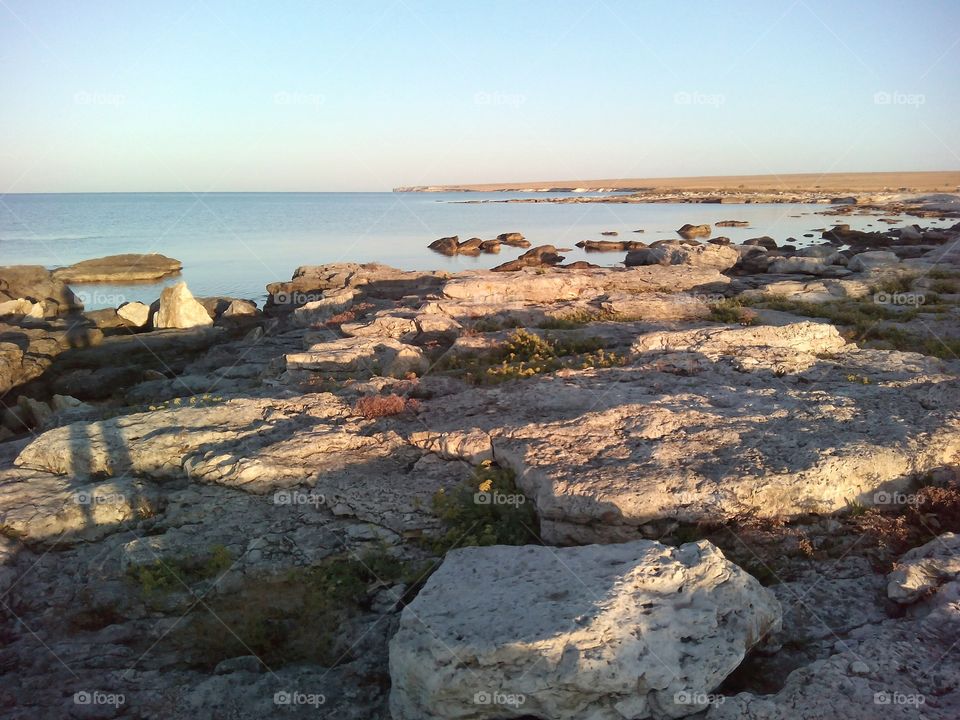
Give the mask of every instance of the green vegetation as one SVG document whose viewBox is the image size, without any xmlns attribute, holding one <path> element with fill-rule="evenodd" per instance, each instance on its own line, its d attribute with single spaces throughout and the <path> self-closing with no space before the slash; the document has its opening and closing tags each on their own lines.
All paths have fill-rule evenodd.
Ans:
<svg viewBox="0 0 960 720">
<path fill-rule="evenodd" d="M 562 368 L 602 368 L 625 365 L 626 358 L 604 349 L 601 341 L 588 338 L 561 341 L 555 338 L 543 337 L 521 328 L 514 331 L 503 345 L 491 353 L 450 358 L 442 363 L 441 370 L 461 375 L 467 381 L 478 385 L 491 384 L 552 372 Z"/>
<path fill-rule="evenodd" d="M 830 301 L 822 303 L 804 302 L 789 300 L 780 296 L 772 296 L 753 301 L 751 305 L 790 313 L 801 316 L 825 319 L 836 325 L 847 329 L 845 336 L 850 340 L 877 348 L 920 353 L 941 358 L 954 358 L 960 356 L 960 338 L 940 338 L 933 334 L 909 330 L 902 325 L 917 317 L 920 313 L 943 312 L 950 306 L 923 305 L 906 308 L 874 303 L 871 299 Z M 934 293 L 925 297 L 932 302 L 940 300 Z"/>
<path fill-rule="evenodd" d="M 384 546 L 379 546 L 359 556 L 341 555 L 327 558 L 315 566 L 292 569 L 274 576 L 259 577 L 228 593 L 217 594 L 206 600 L 183 626 L 173 630 L 171 642 L 196 666 L 211 668 L 224 659 L 253 654 L 260 658 L 272 669 L 291 663 L 310 662 L 329 667 L 352 659 L 351 650 L 362 631 L 352 628 L 350 620 L 366 612 L 377 589 L 395 583 L 415 583 L 422 579 L 425 569 L 398 559 Z"/>
<path fill-rule="evenodd" d="M 539 544 L 539 523 L 533 508 L 516 486 L 514 472 L 487 461 L 478 467 L 466 482 L 449 493 L 441 489 L 433 497 L 433 511 L 444 523 L 446 530 L 442 536 L 432 542 L 431 549 L 440 556 L 456 547 L 475 546 Z"/>
<path fill-rule="evenodd" d="M 710 316 L 710 320 L 721 323 L 734 324 L 738 324 L 748 326 L 760 324 L 756 313 L 751 309 L 744 307 L 743 302 L 738 299 L 734 298 L 721 300 L 711 305 Z"/>
<path fill-rule="evenodd" d="M 872 285 L 870 289 L 871 294 L 883 293 L 888 294 L 897 294 L 910 292 L 913 282 L 917 276 L 913 274 L 905 274 L 903 275 L 889 276 Z"/>
<path fill-rule="evenodd" d="M 233 557 L 223 545 L 216 545 L 211 548 L 208 554 L 203 557 L 190 557 L 182 556 L 158 560 L 151 564 L 132 567 L 128 573 L 139 585 L 143 595 L 149 597 L 161 593 L 187 589 L 193 584 L 202 580 L 218 577 L 233 565 Z"/>
</svg>

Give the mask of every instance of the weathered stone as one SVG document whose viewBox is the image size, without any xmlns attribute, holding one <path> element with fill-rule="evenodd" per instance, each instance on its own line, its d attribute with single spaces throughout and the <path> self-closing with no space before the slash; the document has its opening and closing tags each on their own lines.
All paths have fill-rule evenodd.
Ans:
<svg viewBox="0 0 960 720">
<path fill-rule="evenodd" d="M 342 374 L 381 375 L 393 377 L 402 377 L 411 372 L 419 374 L 426 371 L 429 364 L 421 349 L 387 338 L 361 336 L 323 342 L 321 337 L 313 338 L 322 341 L 311 344 L 305 352 L 286 354 L 286 365 L 288 369 L 301 369 Z"/>
<path fill-rule="evenodd" d="M 323 323 L 332 316 L 343 311 L 352 305 L 357 293 L 356 289 L 345 289 L 341 290 L 330 290 L 322 291 L 322 295 L 297 307 L 293 310 L 292 321 L 296 326 L 307 327 Z"/>
<path fill-rule="evenodd" d="M 780 258 L 771 261 L 766 272 L 777 274 L 788 274 L 795 273 L 831 277 L 841 277 L 852 274 L 850 270 L 830 264 L 819 258 L 811 257 L 798 257 Z"/>
<path fill-rule="evenodd" d="M 698 237 L 707 237 L 712 233 L 712 229 L 708 224 L 697 225 L 685 224 L 676 232 L 682 237 L 686 239 L 690 239 Z"/>
<path fill-rule="evenodd" d="M 930 594 L 945 583 L 957 580 L 960 575 L 960 535 L 953 533 L 945 533 L 924 545 L 909 551 L 900 558 L 895 568 L 888 576 L 887 594 L 889 598 L 901 604 L 912 603 Z"/>
<path fill-rule="evenodd" d="M 871 271 L 877 268 L 892 265 L 899 263 L 899 258 L 895 253 L 887 251 L 871 251 L 856 254 L 848 263 L 848 269 L 855 272 Z"/>
<path fill-rule="evenodd" d="M 50 317 L 82 309 L 83 305 L 63 281 L 54 277 L 49 270 L 37 265 L 20 265 L 16 266 L 0 266 L 0 302 L 24 300 L 40 304 L 43 308 L 43 316 Z"/>
<path fill-rule="evenodd" d="M 160 254 L 122 254 L 82 261 L 66 267 L 58 268 L 53 271 L 53 278 L 69 283 L 114 283 L 119 284 L 155 280 L 179 273 L 182 267 L 181 262 Z"/>
<path fill-rule="evenodd" d="M 539 546 L 470 548 L 451 551 L 420 593 L 401 615 L 400 627 L 390 643 L 391 709 L 394 720 L 457 718 L 472 720 L 528 715 L 559 720 L 589 717 L 598 720 L 655 717 L 679 717 L 703 709 L 705 703 L 686 704 L 684 697 L 709 694 L 742 660 L 745 654 L 764 634 L 779 627 L 781 608 L 771 593 L 705 541 L 674 548 L 647 540 L 627 544 L 554 549 Z"/>
<path fill-rule="evenodd" d="M 121 305 L 116 311 L 117 315 L 134 327 L 141 328 L 146 327 L 150 318 L 150 308 L 146 304 L 139 302 L 131 302 Z"/>
<path fill-rule="evenodd" d="M 638 265 L 687 265 L 706 268 L 713 268 L 721 271 L 733 267 L 739 259 L 739 254 L 730 247 L 709 244 L 701 245 L 687 245 L 670 243 L 635 251 L 628 252 L 625 263 L 628 267 Z"/>
<path fill-rule="evenodd" d="M 159 329 L 170 328 L 183 329 L 213 325 L 213 320 L 201 303 L 197 301 L 187 287 L 186 283 L 182 281 L 166 288 L 160 293 L 159 307 L 154 315 L 153 322 L 154 327 Z"/>
</svg>

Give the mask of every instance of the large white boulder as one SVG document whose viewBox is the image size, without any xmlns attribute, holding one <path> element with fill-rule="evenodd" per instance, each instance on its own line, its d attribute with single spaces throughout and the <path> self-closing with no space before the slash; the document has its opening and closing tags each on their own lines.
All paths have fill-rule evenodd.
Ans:
<svg viewBox="0 0 960 720">
<path fill-rule="evenodd" d="M 182 281 L 162 290 L 158 309 L 154 317 L 154 327 L 159 329 L 166 328 L 176 328 L 180 329 L 213 325 L 213 320 L 200 302 L 195 299 L 185 283 Z"/>
<path fill-rule="evenodd" d="M 390 644 L 391 710 L 394 720 L 482 719 L 530 716 L 559 720 L 681 717 L 704 709 L 706 701 L 699 701 L 740 664 L 746 652 L 768 632 L 780 629 L 781 607 L 775 596 L 706 541 L 671 548 L 647 539 L 627 543 L 566 548 L 500 546 L 454 550 L 400 617 L 400 627 Z"/>
</svg>

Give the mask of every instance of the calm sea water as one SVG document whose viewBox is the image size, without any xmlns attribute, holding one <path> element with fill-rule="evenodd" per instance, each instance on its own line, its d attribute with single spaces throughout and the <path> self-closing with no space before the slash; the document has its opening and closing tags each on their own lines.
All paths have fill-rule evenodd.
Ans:
<svg viewBox="0 0 960 720">
<path fill-rule="evenodd" d="M 421 194 L 401 193 L 269 193 L 175 194 L 177 193 L 0 195 L 0 264 L 38 264 L 54 267 L 105 255 L 132 252 L 159 252 L 184 262 L 182 278 L 127 287 L 79 285 L 89 309 L 119 305 L 124 300 L 156 300 L 162 287 L 183 278 L 197 296 L 224 295 L 248 298 L 263 303 L 266 283 L 289 278 L 299 265 L 351 261 L 380 262 L 406 269 L 443 269 L 451 271 L 490 267 L 518 256 L 523 250 L 504 247 L 500 254 L 449 258 L 434 253 L 425 246 L 436 238 L 449 235 L 489 238 L 504 232 L 520 231 L 533 243 L 572 248 L 579 240 L 602 239 L 601 231 L 618 230 L 621 239 L 653 240 L 676 236 L 675 229 L 686 223 L 700 224 L 729 219 L 750 221 L 750 228 L 716 228 L 713 235 L 726 235 L 735 242 L 766 234 L 781 242 L 791 236 L 804 243 L 817 241 L 801 237 L 816 228 L 829 226 L 835 218 L 813 214 L 825 206 L 797 205 L 597 204 L 464 204 L 457 201 L 531 196 L 520 193 Z M 587 254 L 575 248 L 567 257 L 612 266 L 623 260 L 624 253 Z M 887 227 L 863 216 L 842 220 L 858 228 Z"/>
</svg>

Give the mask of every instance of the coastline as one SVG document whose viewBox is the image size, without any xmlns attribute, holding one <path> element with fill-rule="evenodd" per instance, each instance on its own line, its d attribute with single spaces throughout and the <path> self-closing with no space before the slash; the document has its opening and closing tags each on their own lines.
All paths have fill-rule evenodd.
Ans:
<svg viewBox="0 0 960 720">
<path fill-rule="evenodd" d="M 923 192 L 956 192 L 960 187 L 960 171 L 941 171 L 907 172 L 826 173 L 797 173 L 785 174 L 675 177 L 628 179 L 573 180 L 440 185 L 396 187 L 393 192 L 488 192 L 503 191 L 526 192 L 566 192 L 589 191 L 653 193 L 678 192 L 729 192 L 742 191 L 747 193 L 816 192 L 832 193 Z"/>
</svg>

